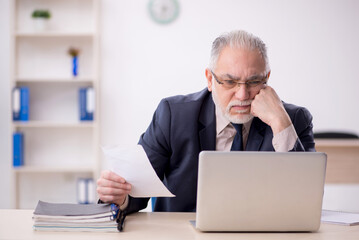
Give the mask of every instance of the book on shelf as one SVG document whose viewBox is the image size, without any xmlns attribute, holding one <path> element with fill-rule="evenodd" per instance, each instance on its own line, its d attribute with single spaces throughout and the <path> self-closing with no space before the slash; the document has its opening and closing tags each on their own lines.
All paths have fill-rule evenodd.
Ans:
<svg viewBox="0 0 359 240">
<path fill-rule="evenodd" d="M 19 132 L 14 132 L 13 135 L 13 166 L 16 167 L 23 166 L 24 164 L 24 137 L 23 133 Z"/>
<path fill-rule="evenodd" d="M 33 229 L 36 231 L 67 231 L 90 232 L 118 232 L 117 216 L 119 211 L 115 205 L 111 204 L 89 204 L 85 205 L 81 204 L 59 203 L 51 203 L 39 201 L 33 215 Z"/>
<path fill-rule="evenodd" d="M 92 204 L 95 202 L 94 181 L 92 178 L 79 178 L 77 181 L 77 200 L 79 204 Z"/>
<path fill-rule="evenodd" d="M 20 120 L 20 89 L 18 88 L 14 88 L 12 92 L 12 104 L 13 120 L 16 121 Z"/>
<path fill-rule="evenodd" d="M 28 121 L 29 119 L 29 96 L 30 94 L 29 87 L 16 87 L 13 89 L 12 96 L 13 100 L 12 105 L 13 109 L 13 120 L 16 121 Z"/>
<path fill-rule="evenodd" d="M 91 87 L 88 87 L 84 88 L 80 88 L 79 91 L 79 100 L 80 120 L 82 121 L 91 121 L 94 119 L 95 103 L 95 93 L 93 88 Z"/>
<path fill-rule="evenodd" d="M 350 226 L 359 225 L 359 213 L 344 212 L 340 211 L 326 210 L 322 210 L 321 222 L 326 223 L 337 224 L 341 225 L 345 225 Z"/>
</svg>

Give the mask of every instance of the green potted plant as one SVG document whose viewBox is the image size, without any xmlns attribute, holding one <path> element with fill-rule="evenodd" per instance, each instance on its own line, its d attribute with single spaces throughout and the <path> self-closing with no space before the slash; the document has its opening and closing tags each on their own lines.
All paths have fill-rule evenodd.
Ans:
<svg viewBox="0 0 359 240">
<path fill-rule="evenodd" d="M 41 31 L 46 30 L 48 24 L 48 20 L 51 18 L 51 14 L 49 10 L 43 9 L 35 9 L 32 14 L 32 17 L 34 21 L 35 25 L 35 29 Z"/>
</svg>

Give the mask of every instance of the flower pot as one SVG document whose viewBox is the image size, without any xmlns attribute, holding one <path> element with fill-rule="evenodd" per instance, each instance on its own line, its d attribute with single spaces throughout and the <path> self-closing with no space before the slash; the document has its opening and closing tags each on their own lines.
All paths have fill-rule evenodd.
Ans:
<svg viewBox="0 0 359 240">
<path fill-rule="evenodd" d="M 34 26 L 34 30 L 39 32 L 48 30 L 48 19 L 44 18 L 33 18 Z"/>
</svg>

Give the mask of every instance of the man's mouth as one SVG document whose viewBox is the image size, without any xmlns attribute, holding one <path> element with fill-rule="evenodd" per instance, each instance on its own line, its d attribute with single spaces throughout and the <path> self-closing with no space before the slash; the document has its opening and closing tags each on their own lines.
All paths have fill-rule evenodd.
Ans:
<svg viewBox="0 0 359 240">
<path fill-rule="evenodd" d="M 248 114 L 250 113 L 250 109 L 252 101 L 250 100 L 246 100 L 248 101 L 234 101 L 230 102 L 227 107 L 226 112 L 230 114 Z"/>
<path fill-rule="evenodd" d="M 252 105 L 248 104 L 250 105 L 233 105 L 231 108 L 235 111 L 247 111 L 250 107 Z"/>
</svg>

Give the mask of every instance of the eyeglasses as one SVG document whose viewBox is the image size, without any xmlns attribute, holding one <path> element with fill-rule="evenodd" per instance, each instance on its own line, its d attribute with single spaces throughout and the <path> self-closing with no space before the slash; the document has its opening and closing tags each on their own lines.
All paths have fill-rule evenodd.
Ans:
<svg viewBox="0 0 359 240">
<path fill-rule="evenodd" d="M 240 84 L 245 84 L 248 89 L 254 88 L 260 85 L 261 84 L 265 84 L 268 77 L 268 74 L 263 77 L 264 76 L 255 76 L 249 80 L 245 82 L 239 82 L 239 80 L 221 80 L 223 81 L 218 80 L 217 76 L 214 74 L 212 70 L 211 71 L 211 72 L 214 78 L 217 82 L 219 84 L 223 85 L 223 87 L 227 89 L 231 89 L 238 85 L 240 86 Z"/>
</svg>

